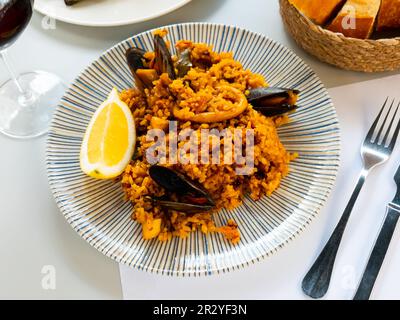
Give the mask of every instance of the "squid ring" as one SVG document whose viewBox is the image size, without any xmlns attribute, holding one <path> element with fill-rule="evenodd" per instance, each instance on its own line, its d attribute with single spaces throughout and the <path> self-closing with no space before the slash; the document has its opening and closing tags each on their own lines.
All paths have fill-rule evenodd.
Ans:
<svg viewBox="0 0 400 320">
<path fill-rule="evenodd" d="M 234 104 L 234 108 L 229 110 L 205 112 L 196 114 L 192 113 L 188 114 L 183 114 L 182 110 L 177 107 L 173 108 L 173 113 L 176 118 L 183 121 L 190 121 L 198 123 L 211 123 L 220 122 L 232 119 L 240 115 L 246 110 L 248 106 L 248 102 L 246 96 L 239 90 L 231 86 L 226 85 L 218 88 L 222 91 L 231 93 L 235 97 Z"/>
</svg>

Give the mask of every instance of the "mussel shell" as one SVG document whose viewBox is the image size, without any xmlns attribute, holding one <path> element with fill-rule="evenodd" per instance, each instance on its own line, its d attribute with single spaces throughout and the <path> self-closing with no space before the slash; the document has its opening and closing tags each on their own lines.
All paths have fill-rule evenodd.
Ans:
<svg viewBox="0 0 400 320">
<path fill-rule="evenodd" d="M 134 82 L 136 86 L 143 95 L 145 85 L 143 83 L 139 77 L 137 76 L 136 71 L 137 69 L 144 68 L 143 60 L 144 58 L 145 51 L 139 48 L 132 47 L 132 48 L 127 49 L 126 53 L 125 54 L 127 63 L 131 71 Z"/>
<path fill-rule="evenodd" d="M 282 105 L 276 105 L 261 107 L 254 107 L 254 109 L 266 116 L 268 117 L 272 117 L 286 114 L 287 113 L 294 111 L 298 107 L 295 105 L 291 105 L 286 104 Z"/>
<path fill-rule="evenodd" d="M 216 205 L 206 190 L 198 183 L 194 181 L 182 174 L 166 167 L 158 165 L 152 165 L 149 170 L 149 175 L 155 182 L 166 190 L 170 192 L 175 193 L 179 196 L 183 197 L 186 195 L 196 198 L 204 199 L 203 203 L 212 206 Z"/>
<path fill-rule="evenodd" d="M 143 69 L 144 67 L 143 61 L 146 51 L 142 49 L 134 47 L 128 49 L 127 50 L 125 54 L 128 65 L 132 72 L 136 72 L 137 69 Z"/>
<path fill-rule="evenodd" d="M 214 206 L 210 205 L 199 205 L 186 203 L 170 201 L 155 199 L 153 199 L 153 204 L 160 206 L 165 209 L 170 210 L 172 210 L 189 214 L 193 214 L 197 213 L 208 212 L 215 208 Z"/>
<path fill-rule="evenodd" d="M 294 104 L 289 103 L 290 99 L 293 95 L 297 96 L 300 92 L 299 90 L 284 88 L 274 87 L 263 87 L 250 90 L 250 94 L 247 96 L 248 102 L 252 105 L 254 109 L 269 117 L 281 115 L 295 110 L 298 107 Z M 271 99 L 280 97 L 283 99 L 281 103 L 275 104 L 271 103 Z"/>
<path fill-rule="evenodd" d="M 171 54 L 163 38 L 159 35 L 155 35 L 154 38 L 154 43 L 155 59 L 157 70 L 160 73 L 167 73 L 170 79 L 172 80 L 176 79 L 176 75 L 173 63 Z"/>
<path fill-rule="evenodd" d="M 287 97 L 288 99 L 289 95 L 289 92 L 292 92 L 297 95 L 301 92 L 300 91 L 295 89 L 282 88 L 278 87 L 259 87 L 261 88 L 257 88 L 250 90 L 250 94 L 246 97 L 250 103 L 253 103 L 263 99 L 270 98 L 278 96 Z"/>
<path fill-rule="evenodd" d="M 190 55 L 191 54 L 191 50 L 188 48 L 178 53 L 178 60 L 176 65 L 178 72 L 178 77 L 184 77 L 193 66 Z"/>
</svg>

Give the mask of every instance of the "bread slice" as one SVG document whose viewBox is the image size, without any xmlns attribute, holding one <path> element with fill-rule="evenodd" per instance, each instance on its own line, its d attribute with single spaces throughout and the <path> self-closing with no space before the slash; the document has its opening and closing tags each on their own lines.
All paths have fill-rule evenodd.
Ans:
<svg viewBox="0 0 400 320">
<path fill-rule="evenodd" d="M 303 14 L 309 18 L 317 24 L 321 25 L 325 25 L 328 21 L 340 8 L 344 4 L 345 0 L 289 0 L 289 2 L 299 10 Z"/>
<path fill-rule="evenodd" d="M 338 14 L 327 28 L 331 31 L 341 33 L 348 37 L 364 39 L 369 38 L 374 28 L 375 21 L 381 4 L 381 0 L 348 0 Z"/>
<path fill-rule="evenodd" d="M 382 0 L 381 8 L 379 12 L 377 24 L 377 31 L 381 31 L 395 29 L 400 29 L 400 0 Z"/>
</svg>

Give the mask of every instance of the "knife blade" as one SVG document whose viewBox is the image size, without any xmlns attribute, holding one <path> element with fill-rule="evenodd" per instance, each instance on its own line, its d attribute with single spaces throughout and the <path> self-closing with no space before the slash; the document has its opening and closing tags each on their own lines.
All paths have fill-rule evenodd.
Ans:
<svg viewBox="0 0 400 320">
<path fill-rule="evenodd" d="M 391 240 L 396 229 L 397 224 L 400 217 L 400 167 L 399 167 L 394 177 L 397 188 L 396 194 L 392 202 L 387 205 L 387 211 L 385 219 L 371 254 L 358 288 L 353 300 L 368 300 L 372 292 L 375 283 L 389 247 Z"/>
<path fill-rule="evenodd" d="M 397 186 L 397 191 L 395 196 L 393 200 L 392 199 L 392 203 L 398 206 L 400 206 L 400 165 L 394 177 L 394 180 Z"/>
</svg>

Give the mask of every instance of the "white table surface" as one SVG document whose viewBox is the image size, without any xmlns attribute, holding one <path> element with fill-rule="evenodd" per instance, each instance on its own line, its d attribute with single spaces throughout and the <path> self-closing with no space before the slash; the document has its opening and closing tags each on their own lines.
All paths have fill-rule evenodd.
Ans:
<svg viewBox="0 0 400 320">
<path fill-rule="evenodd" d="M 75 233 L 60 214 L 51 194 L 47 181 L 44 156 L 45 138 L 28 141 L 18 141 L 0 136 L 0 256 L 0 298 L 26 298 L 51 299 L 64 298 L 93 299 L 121 299 L 122 295 L 118 265 L 92 248 Z M 314 69 L 328 88 L 392 75 L 397 73 L 365 74 L 343 71 L 324 64 L 303 52 L 286 34 L 280 19 L 277 0 L 194 0 L 190 4 L 166 16 L 143 23 L 129 26 L 99 29 L 75 26 L 57 22 L 55 29 L 47 30 L 42 28 L 42 15 L 35 14 L 27 30 L 9 51 L 18 72 L 40 69 L 56 73 L 68 83 L 88 64 L 110 46 L 132 35 L 151 28 L 173 23 L 195 21 L 205 21 L 236 25 L 265 34 L 294 50 Z M 192 297 L 215 298 L 302 298 L 299 287 L 301 278 L 326 239 L 334 223 L 337 219 L 354 182 L 353 174 L 360 164 L 354 152 L 353 165 L 349 169 L 349 183 L 336 188 L 332 196 L 338 209 L 334 212 L 325 208 L 315 222 L 292 243 L 272 257 L 258 264 L 224 277 L 231 277 L 235 283 L 225 288 L 218 286 L 219 277 L 209 278 L 208 283 L 215 284 L 216 291 L 210 290 L 210 286 L 202 286 L 200 279 L 176 280 L 129 270 L 129 277 L 138 283 L 125 291 L 126 297 L 143 299 L 158 298 L 163 299 Z M 343 239 L 366 248 L 356 256 L 350 251 L 344 251 L 338 262 L 341 266 L 335 273 L 344 275 L 334 280 L 344 290 L 331 298 L 348 298 L 352 296 L 347 281 L 352 272 L 362 267 L 376 232 L 375 220 L 365 220 L 360 212 L 355 212 L 355 221 L 363 221 L 370 234 L 368 241 L 355 231 Z M 385 267 L 386 273 L 392 271 L 393 277 L 378 285 L 376 298 L 400 298 L 400 293 L 392 288 L 400 286 L 400 279 L 392 264 Z M 54 266 L 56 273 L 56 287 L 53 291 L 42 288 L 43 266 Z M 389 194 L 373 206 L 367 205 L 368 195 L 375 194 L 371 183 L 359 201 L 364 204 L 359 210 L 378 209 L 390 198 Z M 363 129 L 373 117 L 370 116 L 360 126 L 356 126 L 360 131 L 343 138 L 361 140 Z M 0 63 L 0 82 L 8 78 L 4 68 Z M 273 274 L 269 283 L 260 281 L 265 273 Z M 396 163 L 392 162 L 386 169 L 388 177 Z M 178 290 L 171 290 L 174 286 L 191 294 L 185 295 Z M 346 118 L 346 112 L 341 112 L 339 116 Z M 383 179 L 377 172 L 373 177 Z M 384 212 L 377 212 L 381 220 Z M 196 293 L 194 287 L 202 291 Z M 260 296 L 262 289 L 266 293 Z"/>
</svg>

